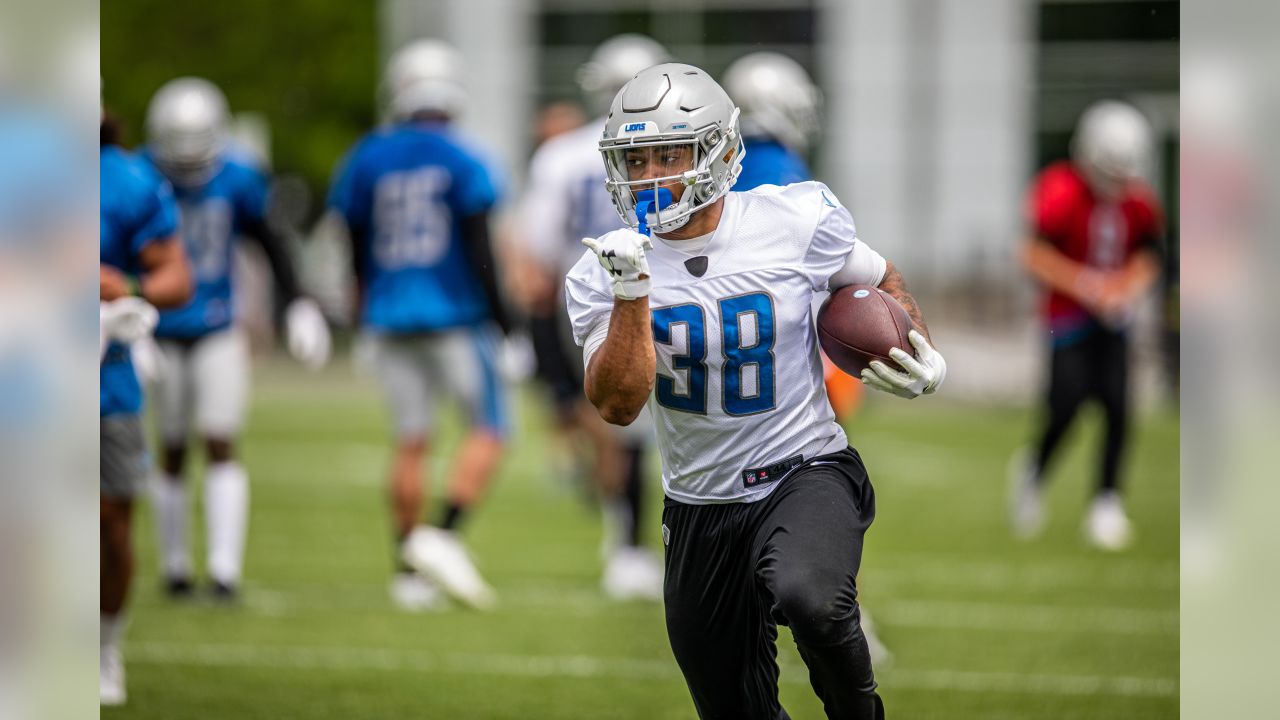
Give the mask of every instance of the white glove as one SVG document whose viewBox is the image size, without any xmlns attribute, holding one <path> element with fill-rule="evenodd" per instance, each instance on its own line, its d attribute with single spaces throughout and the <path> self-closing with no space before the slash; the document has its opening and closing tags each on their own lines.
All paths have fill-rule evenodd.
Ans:
<svg viewBox="0 0 1280 720">
<path fill-rule="evenodd" d="M 869 368 L 862 370 L 861 377 L 863 383 L 872 388 L 910 399 L 935 392 L 945 378 L 946 368 L 945 360 L 928 342 L 922 334 L 913 329 L 909 333 L 909 340 L 916 350 L 916 358 L 898 348 L 890 350 L 890 357 L 907 372 L 902 372 L 891 368 L 881 361 L 872 361 Z"/>
<path fill-rule="evenodd" d="M 310 298 L 297 298 L 287 307 L 285 315 L 287 342 L 287 346 L 291 355 L 309 369 L 317 369 L 325 365 L 329 359 L 331 348 L 331 340 L 328 325 L 318 305 Z"/>
<path fill-rule="evenodd" d="M 100 360 L 109 343 L 113 341 L 130 344 L 150 335 L 158 322 L 158 311 L 144 299 L 134 296 L 128 296 L 113 301 L 100 303 Z"/>
<path fill-rule="evenodd" d="M 653 248 L 651 238 L 628 228 L 611 231 L 597 239 L 583 238 L 582 243 L 596 254 L 599 261 L 613 279 L 613 293 L 618 299 L 633 300 L 649 295 L 650 289 L 649 265 L 644 251 Z"/>
<path fill-rule="evenodd" d="M 152 336 L 147 335 L 131 343 L 131 357 L 136 376 L 144 386 L 149 386 L 159 381 L 164 374 L 168 360 Z"/>
</svg>

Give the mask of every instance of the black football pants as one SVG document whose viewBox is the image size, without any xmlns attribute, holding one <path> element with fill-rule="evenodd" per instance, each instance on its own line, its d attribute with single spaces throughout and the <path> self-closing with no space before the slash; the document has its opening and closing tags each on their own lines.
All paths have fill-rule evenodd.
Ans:
<svg viewBox="0 0 1280 720">
<path fill-rule="evenodd" d="M 1128 424 L 1128 341 L 1125 333 L 1098 327 L 1081 339 L 1070 344 L 1052 349 L 1047 404 L 1048 413 L 1040 436 L 1036 463 L 1037 477 L 1043 478 L 1045 470 L 1083 403 L 1090 399 L 1097 399 L 1105 412 L 1106 434 L 1099 460 L 1098 490 L 1119 491 L 1119 470 L 1126 443 Z"/>
<path fill-rule="evenodd" d="M 665 603 L 669 639 L 702 720 L 781 720 L 789 717 L 778 700 L 777 624 L 789 626 L 829 719 L 876 720 L 884 717 L 882 702 L 876 691 L 867 643 L 861 629 L 855 582 L 861 558 L 864 535 L 875 515 L 874 493 L 860 457 L 851 449 L 813 459 L 790 473 L 767 499 L 752 503 L 689 505 L 666 499 L 663 517 L 666 558 Z"/>
</svg>

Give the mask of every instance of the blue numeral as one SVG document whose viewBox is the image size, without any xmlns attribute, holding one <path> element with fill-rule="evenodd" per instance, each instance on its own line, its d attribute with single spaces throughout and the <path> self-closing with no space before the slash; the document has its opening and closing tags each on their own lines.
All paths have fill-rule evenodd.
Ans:
<svg viewBox="0 0 1280 720">
<path fill-rule="evenodd" d="M 771 297 L 763 292 L 721 299 L 718 304 L 723 335 L 724 361 L 722 383 L 722 407 L 726 414 L 740 416 L 769 411 L 775 407 L 775 370 L 773 350 L 775 342 L 774 308 Z M 652 324 L 655 343 L 672 345 L 672 328 L 680 323 L 686 326 L 688 339 L 688 352 L 672 356 L 673 370 L 686 372 L 687 394 L 676 393 L 675 378 L 661 374 L 656 379 L 657 400 L 665 407 L 690 413 L 705 414 L 707 410 L 705 316 L 699 305 L 688 304 L 652 310 Z M 754 366 L 757 386 L 752 394 L 744 395 L 743 388 L 744 371 Z M 744 317 L 754 318 L 755 334 L 747 339 L 752 343 L 744 346 Z"/>
<path fill-rule="evenodd" d="M 767 411 L 773 408 L 775 402 L 773 345 L 774 341 L 774 311 L 771 298 L 762 292 L 718 301 L 723 330 L 725 359 L 723 383 L 723 405 L 726 413 L 732 415 L 747 415 Z M 755 393 L 744 395 L 742 385 L 744 370 L 755 365 L 757 379 Z M 754 316 L 755 334 L 750 345 L 745 345 L 742 330 L 745 316 Z"/>
<path fill-rule="evenodd" d="M 657 309 L 652 312 L 652 324 L 655 341 L 662 344 L 672 344 L 672 327 L 682 323 L 687 327 L 688 353 L 673 356 L 673 369 L 687 372 L 687 394 L 677 394 L 674 378 L 660 374 L 656 378 L 657 399 L 663 406 L 690 413 L 705 414 L 707 405 L 706 388 L 707 368 L 705 364 L 706 349 L 705 336 L 705 316 L 700 306 L 690 304 Z"/>
</svg>

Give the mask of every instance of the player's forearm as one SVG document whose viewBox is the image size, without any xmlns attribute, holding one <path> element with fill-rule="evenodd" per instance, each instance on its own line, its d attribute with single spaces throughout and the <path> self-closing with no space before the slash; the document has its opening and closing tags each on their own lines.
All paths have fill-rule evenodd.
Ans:
<svg viewBox="0 0 1280 720">
<path fill-rule="evenodd" d="M 1089 271 L 1081 264 L 1071 260 L 1044 241 L 1037 238 L 1029 241 L 1024 247 L 1021 258 L 1024 266 L 1037 281 L 1049 288 L 1073 298 L 1079 298 L 1084 292 L 1085 281 Z"/>
<path fill-rule="evenodd" d="M 141 260 L 146 270 L 139 282 L 139 290 L 142 297 L 156 307 L 161 309 L 174 308 L 184 305 L 191 297 L 193 290 L 193 282 L 190 270 L 181 241 L 175 237 L 164 241 L 151 244 L 142 251 Z"/>
<path fill-rule="evenodd" d="M 617 425 L 628 425 L 638 416 L 650 394 L 655 380 L 656 358 L 649 318 L 648 298 L 634 300 L 615 300 L 607 337 L 592 358 L 586 373 L 585 390 L 588 398 L 607 422 Z"/>
<path fill-rule="evenodd" d="M 1140 296 L 1147 291 L 1159 276 L 1160 270 L 1157 258 L 1153 253 L 1146 251 L 1140 251 L 1128 261 L 1122 271 L 1126 287 L 1130 296 L 1135 298 Z"/>
<path fill-rule="evenodd" d="M 267 258 L 275 283 L 286 303 L 296 299 L 301 293 L 293 262 L 287 248 L 287 241 L 271 229 L 265 219 L 255 219 L 246 225 L 246 234 L 258 241 L 262 247 Z"/>
<path fill-rule="evenodd" d="M 904 278 L 891 261 L 887 261 L 884 276 L 878 287 L 887 293 L 900 303 L 907 312 L 912 322 L 919 331 L 932 343 L 930 335 L 917 302 L 911 294 L 907 291 Z"/>
</svg>

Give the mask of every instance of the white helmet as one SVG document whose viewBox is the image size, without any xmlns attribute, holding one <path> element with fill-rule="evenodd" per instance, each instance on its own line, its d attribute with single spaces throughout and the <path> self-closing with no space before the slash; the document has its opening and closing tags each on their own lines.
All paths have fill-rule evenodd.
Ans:
<svg viewBox="0 0 1280 720">
<path fill-rule="evenodd" d="M 415 40 L 397 50 L 388 62 L 382 88 L 386 110 L 392 120 L 404 120 L 419 112 L 433 112 L 452 118 L 458 116 L 464 108 L 466 96 L 461 80 L 462 61 L 456 50 L 445 42 L 432 39 Z"/>
<path fill-rule="evenodd" d="M 1087 108 L 1079 120 L 1071 145 L 1071 155 L 1093 190 L 1104 197 L 1117 197 L 1122 193 L 1125 185 L 1131 180 L 1141 176 L 1145 168 L 1150 151 L 1152 131 L 1144 116 L 1134 107 L 1122 102 L 1109 100 L 1096 103 Z"/>
<path fill-rule="evenodd" d="M 221 165 L 221 154 L 225 146 L 229 113 L 226 98 L 214 84 L 201 78 L 183 77 L 169 81 L 154 94 L 148 109 L 146 123 L 147 145 L 159 169 L 177 186 L 198 186 L 209 180 Z"/>
<path fill-rule="evenodd" d="M 819 128 L 818 114 L 821 103 L 821 94 L 801 65 L 789 57 L 778 53 L 762 51 L 741 57 L 730 66 L 724 76 L 726 90 L 742 110 L 742 131 L 745 136 L 772 138 L 797 151 L 804 152 Z"/>
<path fill-rule="evenodd" d="M 640 71 L 669 60 L 671 55 L 661 44 L 644 35 L 627 33 L 615 36 L 604 42 L 595 49 L 588 61 L 578 68 L 577 80 L 594 114 L 606 111 L 619 90 Z"/>
<path fill-rule="evenodd" d="M 739 176 L 744 149 L 738 124 L 739 110 L 715 80 L 695 66 L 670 62 L 640 71 L 615 97 L 599 147 L 604 159 L 607 176 L 606 184 L 622 222 L 641 231 L 671 232 L 685 225 L 692 214 L 725 195 Z M 632 177 L 631 170 L 646 169 L 660 153 L 663 173 L 660 177 Z M 674 199 L 670 186 L 684 186 L 679 199 Z"/>
</svg>

